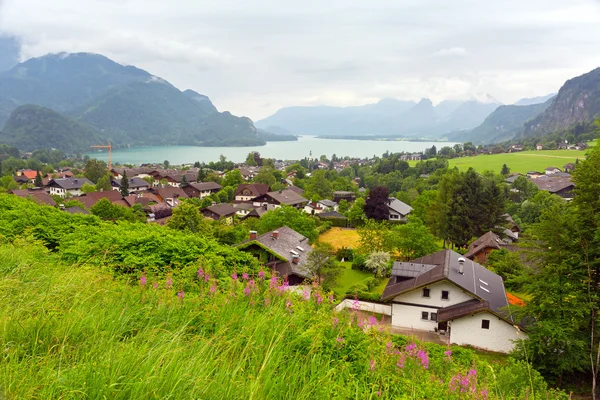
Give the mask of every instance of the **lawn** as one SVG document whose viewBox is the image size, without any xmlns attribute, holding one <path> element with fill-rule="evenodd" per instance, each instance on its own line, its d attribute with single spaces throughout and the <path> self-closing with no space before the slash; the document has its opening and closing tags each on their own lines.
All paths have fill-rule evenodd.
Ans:
<svg viewBox="0 0 600 400">
<path fill-rule="evenodd" d="M 512 173 L 525 173 L 532 170 L 543 172 L 545 168 L 552 166 L 562 169 L 565 164 L 575 162 L 577 158 L 581 159 L 585 158 L 585 151 L 569 150 L 544 150 L 540 151 L 530 151 L 489 155 L 481 155 L 469 157 L 462 157 L 448 160 L 451 168 L 455 166 L 460 170 L 466 170 L 471 167 L 480 172 L 487 170 L 491 170 L 498 173 L 501 171 L 503 164 L 507 165 Z"/>
<path fill-rule="evenodd" d="M 331 244 L 336 250 L 343 247 L 356 249 L 359 245 L 360 237 L 355 229 L 347 228 L 334 227 L 327 231 L 319 237 L 319 241 Z"/>
<path fill-rule="evenodd" d="M 349 288 L 355 284 L 365 280 L 373 276 L 373 274 L 365 271 L 355 270 L 351 268 L 351 262 L 344 262 L 340 263 L 345 267 L 344 272 L 341 277 L 340 277 L 334 290 L 337 295 L 343 296 Z M 382 293 L 386 285 L 387 285 L 388 279 L 384 278 L 378 286 L 374 288 L 373 293 Z"/>
</svg>

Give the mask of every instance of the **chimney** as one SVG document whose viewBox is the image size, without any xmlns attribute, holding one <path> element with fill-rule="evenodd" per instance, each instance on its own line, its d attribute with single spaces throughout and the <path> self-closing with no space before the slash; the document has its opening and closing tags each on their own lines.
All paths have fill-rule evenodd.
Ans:
<svg viewBox="0 0 600 400">
<path fill-rule="evenodd" d="M 459 268 L 458 272 L 462 275 L 464 275 L 464 268 L 465 258 L 461 257 L 458 260 L 459 264 Z"/>
<path fill-rule="evenodd" d="M 258 236 L 257 233 L 257 231 L 253 230 L 251 230 L 250 233 L 250 240 L 256 240 Z"/>
<path fill-rule="evenodd" d="M 300 256 L 298 255 L 293 255 L 292 259 L 292 263 L 295 264 L 299 264 L 300 260 Z"/>
<path fill-rule="evenodd" d="M 277 240 L 279 236 L 279 230 L 278 232 L 277 230 L 272 232 L 271 236 L 273 240 Z"/>
</svg>

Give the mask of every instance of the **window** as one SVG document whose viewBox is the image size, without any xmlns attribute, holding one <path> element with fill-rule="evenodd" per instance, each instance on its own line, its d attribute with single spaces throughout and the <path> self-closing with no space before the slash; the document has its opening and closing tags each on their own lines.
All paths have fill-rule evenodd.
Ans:
<svg viewBox="0 0 600 400">
<path fill-rule="evenodd" d="M 481 328 L 484 329 L 489 329 L 490 327 L 490 320 L 483 319 L 482 321 L 482 325 Z"/>
<path fill-rule="evenodd" d="M 424 288 L 423 291 L 422 296 L 428 298 L 430 297 L 430 289 L 428 288 Z"/>
<path fill-rule="evenodd" d="M 448 300 L 449 298 L 449 291 L 443 290 L 441 293 L 441 299 L 444 300 Z"/>
<path fill-rule="evenodd" d="M 429 318 L 429 313 L 427 312 L 422 312 L 422 319 L 424 320 L 428 320 Z"/>
<path fill-rule="evenodd" d="M 390 219 L 399 219 L 399 215 L 394 214 L 390 214 Z"/>
<path fill-rule="evenodd" d="M 433 321 L 437 321 L 437 313 L 433 313 L 433 311 L 430 315 L 430 320 Z"/>
</svg>

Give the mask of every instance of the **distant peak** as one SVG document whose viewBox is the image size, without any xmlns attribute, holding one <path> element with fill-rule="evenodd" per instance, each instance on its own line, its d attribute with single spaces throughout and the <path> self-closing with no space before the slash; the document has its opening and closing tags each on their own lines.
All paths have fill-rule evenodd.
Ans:
<svg viewBox="0 0 600 400">
<path fill-rule="evenodd" d="M 433 104 L 431 100 L 427 98 L 422 98 L 418 103 L 417 105 L 426 106 L 433 106 Z"/>
</svg>

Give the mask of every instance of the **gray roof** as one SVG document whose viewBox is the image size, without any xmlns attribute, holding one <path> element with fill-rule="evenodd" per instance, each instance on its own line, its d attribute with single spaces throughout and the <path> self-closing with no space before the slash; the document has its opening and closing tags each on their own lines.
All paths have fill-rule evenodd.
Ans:
<svg viewBox="0 0 600 400">
<path fill-rule="evenodd" d="M 389 208 L 398 213 L 404 216 L 408 215 L 413 209 L 413 208 L 401 201 L 393 197 L 390 197 L 390 202 L 388 205 Z"/>
<path fill-rule="evenodd" d="M 297 193 L 291 190 L 286 189 L 286 190 L 270 192 L 265 195 L 270 197 L 276 201 L 281 204 L 291 205 L 295 205 L 308 202 L 309 201 Z"/>
<path fill-rule="evenodd" d="M 312 276 L 305 267 L 307 257 L 312 248 L 308 242 L 308 238 L 288 227 L 284 226 L 276 230 L 279 234 L 277 239 L 273 238 L 272 231 L 260 236 L 255 240 L 265 247 L 276 253 L 282 258 L 286 260 L 288 265 L 284 266 L 292 273 L 305 278 L 309 278 Z M 297 254 L 301 261 L 297 264 L 291 263 L 292 257 Z M 248 243 L 252 241 L 247 241 L 243 243 Z"/>
<path fill-rule="evenodd" d="M 440 281 L 447 280 L 468 292 L 481 302 L 485 302 L 485 308 L 510 321 L 510 317 L 503 308 L 508 305 L 506 294 L 502 278 L 498 275 L 471 260 L 466 259 L 464 263 L 463 274 L 459 273 L 459 258 L 465 258 L 454 251 L 446 249 L 436 253 L 416 259 L 408 263 L 395 263 L 393 268 L 392 275 L 382 295 L 382 300 L 389 300 L 399 295 L 413 290 L 417 288 L 424 287 Z M 398 281 L 397 277 L 408 279 Z"/>
<path fill-rule="evenodd" d="M 213 205 L 205 208 L 201 211 L 207 210 L 211 212 L 220 216 L 220 217 L 233 215 L 236 211 L 236 210 L 231 204 L 225 203 L 221 203 L 219 204 Z"/>
<path fill-rule="evenodd" d="M 196 183 L 191 183 L 188 185 L 200 191 L 217 190 L 221 190 L 222 186 L 217 183 L 213 182 L 194 182 Z"/>
<path fill-rule="evenodd" d="M 149 183 L 143 179 L 138 177 L 131 177 L 133 178 L 128 178 L 129 184 L 129 189 L 133 189 L 146 188 L 150 187 Z M 113 183 L 113 186 L 118 187 L 122 186 L 121 185 L 121 179 L 114 178 L 112 179 Z"/>
<path fill-rule="evenodd" d="M 61 178 L 59 179 L 52 179 L 47 185 L 48 187 L 52 186 L 56 186 L 62 188 L 66 190 L 70 190 L 79 189 L 86 183 L 90 185 L 95 185 L 86 178 Z"/>
<path fill-rule="evenodd" d="M 327 207 L 334 207 L 338 204 L 337 203 L 331 200 L 325 199 L 318 202 Z"/>
<path fill-rule="evenodd" d="M 524 175 L 518 174 L 514 174 L 516 175 L 512 175 L 505 179 L 506 182 L 508 183 L 512 183 L 518 178 Z"/>
<path fill-rule="evenodd" d="M 570 177 L 559 176 L 555 175 L 546 176 L 542 176 L 532 181 L 538 186 L 538 188 L 541 190 L 547 191 L 551 193 L 555 193 L 560 191 L 574 187 L 574 183 L 572 182 Z"/>
</svg>

